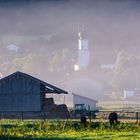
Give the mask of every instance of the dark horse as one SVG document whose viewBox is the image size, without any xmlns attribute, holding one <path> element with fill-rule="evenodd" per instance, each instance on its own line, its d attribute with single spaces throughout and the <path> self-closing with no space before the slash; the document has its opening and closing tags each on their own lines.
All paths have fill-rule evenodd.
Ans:
<svg viewBox="0 0 140 140">
<path fill-rule="evenodd" d="M 118 117 L 117 113 L 113 112 L 112 111 L 109 115 L 109 121 L 111 126 L 113 126 L 117 125 L 118 121 Z"/>
<path fill-rule="evenodd" d="M 81 125 L 86 126 L 87 124 L 87 120 L 85 116 L 81 116 L 80 121 L 81 121 Z"/>
</svg>

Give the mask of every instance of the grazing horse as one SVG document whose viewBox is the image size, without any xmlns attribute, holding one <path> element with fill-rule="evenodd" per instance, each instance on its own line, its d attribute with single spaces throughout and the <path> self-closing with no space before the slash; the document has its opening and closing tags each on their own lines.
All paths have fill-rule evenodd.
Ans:
<svg viewBox="0 0 140 140">
<path fill-rule="evenodd" d="M 82 116 L 80 119 L 82 125 L 85 126 L 87 125 L 87 120 L 85 116 Z"/>
<path fill-rule="evenodd" d="M 118 121 L 118 117 L 117 113 L 113 112 L 112 111 L 109 115 L 109 122 L 111 126 L 113 126 L 117 125 Z"/>
</svg>

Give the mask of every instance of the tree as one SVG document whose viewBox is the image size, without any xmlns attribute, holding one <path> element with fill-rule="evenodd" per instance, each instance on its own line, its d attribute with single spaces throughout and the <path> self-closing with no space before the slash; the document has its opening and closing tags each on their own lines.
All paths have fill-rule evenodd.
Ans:
<svg viewBox="0 0 140 140">
<path fill-rule="evenodd" d="M 117 98 L 118 97 L 124 96 L 123 95 L 124 90 L 133 90 L 136 86 L 136 80 L 137 80 L 137 83 L 139 79 L 135 79 L 137 78 L 138 73 L 140 69 L 138 68 L 140 68 L 140 64 L 138 63 L 139 61 L 137 56 L 123 53 L 124 52 L 119 52 L 118 55 L 116 63 L 116 65 L 113 76 L 112 81 L 112 86 L 113 90 L 116 94 Z"/>
</svg>

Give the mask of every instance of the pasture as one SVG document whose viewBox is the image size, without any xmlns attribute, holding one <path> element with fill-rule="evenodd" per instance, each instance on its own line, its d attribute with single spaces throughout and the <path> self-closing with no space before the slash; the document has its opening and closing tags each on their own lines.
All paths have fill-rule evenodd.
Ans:
<svg viewBox="0 0 140 140">
<path fill-rule="evenodd" d="M 108 122 L 92 122 L 87 124 L 87 126 L 83 126 L 78 122 L 80 121 L 72 120 L 68 120 L 68 123 L 63 120 L 56 120 L 38 121 L 34 121 L 32 120 L 28 121 L 8 120 L 1 120 L 0 123 L 0 140 L 103 140 L 128 140 L 126 139 L 133 140 L 139 140 L 140 138 L 140 124 L 138 124 L 130 122 L 125 123 L 123 122 L 119 124 L 116 128 L 111 128 Z"/>
</svg>

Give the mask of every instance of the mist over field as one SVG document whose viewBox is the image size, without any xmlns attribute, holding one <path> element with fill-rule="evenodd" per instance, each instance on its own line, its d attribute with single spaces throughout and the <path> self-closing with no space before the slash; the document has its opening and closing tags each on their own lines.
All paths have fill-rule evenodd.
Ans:
<svg viewBox="0 0 140 140">
<path fill-rule="evenodd" d="M 95 99 L 102 100 L 110 99 L 115 100 L 119 100 L 124 99 L 124 91 L 133 91 L 134 93 L 130 100 L 139 100 L 140 76 L 140 18 L 140 2 L 137 0 L 115 0 L 117 1 L 109 0 L 39 0 L 33 0 L 11 1 L 5 0 L 7 1 L 0 1 L 0 66 L 1 78 L 16 71 L 21 71 L 30 74 L 50 83 L 57 85 L 66 90 Z M 89 44 L 90 57 L 88 66 L 84 69 L 77 71 L 74 70 L 74 64 L 76 64 L 78 60 L 78 32 L 84 29 L 87 33 L 87 37 Z M 13 51 L 11 45 L 17 48 Z"/>
</svg>

